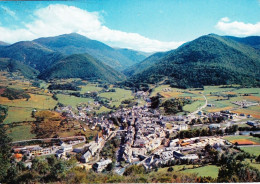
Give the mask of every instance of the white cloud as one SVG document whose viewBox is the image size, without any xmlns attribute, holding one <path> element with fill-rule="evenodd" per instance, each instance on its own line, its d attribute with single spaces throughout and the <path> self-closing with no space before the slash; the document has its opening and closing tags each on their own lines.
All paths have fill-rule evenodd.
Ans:
<svg viewBox="0 0 260 184">
<path fill-rule="evenodd" d="M 231 20 L 227 17 L 224 17 L 220 19 L 222 20 L 220 21 L 225 22 L 229 22 Z"/>
<path fill-rule="evenodd" d="M 5 12 L 6 13 L 16 19 L 17 19 L 15 12 L 9 9 L 8 7 L 1 5 L 0 8 L 4 10 Z"/>
<path fill-rule="evenodd" d="M 217 23 L 215 27 L 220 30 L 226 34 L 237 36 L 245 36 L 256 35 L 260 35 L 260 22 L 258 22 L 255 24 L 241 22 L 235 21 L 231 22 L 229 18 L 227 17 L 223 17 L 225 18 L 220 19 L 218 23 Z"/>
<path fill-rule="evenodd" d="M 0 26 L 0 41 L 13 42 L 24 40 L 31 40 L 40 37 L 56 36 L 57 35 L 75 32 L 96 40 L 109 43 L 115 46 L 119 47 L 123 47 L 149 52 L 160 51 L 164 51 L 176 48 L 185 42 L 164 42 L 147 38 L 137 33 L 130 33 L 111 29 L 102 24 L 102 17 L 96 12 L 89 12 L 73 6 L 71 6 L 56 4 L 58 5 L 49 5 L 48 7 L 39 9 L 34 12 L 35 20 L 26 24 L 25 23 L 25 28 L 15 30 L 6 28 Z"/>
</svg>

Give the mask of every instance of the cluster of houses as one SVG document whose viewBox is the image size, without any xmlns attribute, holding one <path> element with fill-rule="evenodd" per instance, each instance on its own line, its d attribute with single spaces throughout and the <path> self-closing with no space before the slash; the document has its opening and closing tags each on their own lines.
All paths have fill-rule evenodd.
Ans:
<svg viewBox="0 0 260 184">
<path fill-rule="evenodd" d="M 204 149 L 206 145 L 210 145 L 221 152 L 221 147 L 228 144 L 226 141 L 218 137 L 198 137 L 187 139 L 176 139 L 170 140 L 169 135 L 176 133 L 176 134 L 180 131 L 189 129 L 189 123 L 195 115 L 179 116 L 164 116 L 159 113 L 159 111 L 150 109 L 147 105 L 142 106 L 134 106 L 131 108 L 122 108 L 106 116 L 94 117 L 86 115 L 89 110 L 88 106 L 78 106 L 76 110 L 69 106 L 56 108 L 56 111 L 62 113 L 67 117 L 83 121 L 90 129 L 95 130 L 98 126 L 100 131 L 93 141 L 79 148 L 74 148 L 71 146 L 80 143 L 86 139 L 77 141 L 71 140 L 64 142 L 59 145 L 55 145 L 48 147 L 42 147 L 38 145 L 15 148 L 15 157 L 21 159 L 24 154 L 32 156 L 54 154 L 60 158 L 66 156 L 68 152 L 81 153 L 82 155 L 79 161 L 82 163 L 93 164 L 93 169 L 99 172 L 103 171 L 108 165 L 112 163 L 111 159 L 99 159 L 99 154 L 107 140 L 118 134 L 119 132 L 123 134 L 124 138 L 116 154 L 118 158 L 116 160 L 124 161 L 128 164 L 132 164 L 136 163 L 144 165 L 147 168 L 152 168 L 160 164 L 164 164 L 172 160 L 178 159 L 181 160 L 198 160 L 199 156 L 193 152 L 195 151 Z M 215 113 L 203 114 L 199 112 L 195 117 L 220 118 L 227 120 L 234 119 L 232 118 L 237 115 L 228 111 L 223 111 Z M 146 99 L 150 95 L 142 91 L 136 93 L 136 96 Z M 211 124 L 207 126 L 211 129 L 217 129 L 221 128 L 221 124 Z M 247 124 L 254 126 L 258 126 L 259 124 L 248 121 Z M 112 119 L 117 121 L 120 129 L 116 129 L 115 123 Z"/>
<path fill-rule="evenodd" d="M 232 102 L 232 103 L 237 105 L 243 108 L 246 108 L 251 106 L 255 106 L 259 105 L 259 103 L 247 101 L 248 100 L 241 100 L 243 101 L 238 101 Z"/>
<path fill-rule="evenodd" d="M 158 149 L 162 146 L 166 139 L 166 135 L 175 132 L 182 130 L 188 130 L 188 125 L 184 122 L 187 120 L 186 117 L 180 116 L 162 116 L 158 111 L 154 110 L 151 111 L 147 106 L 137 107 L 139 106 L 135 106 L 129 109 L 124 108 L 112 114 L 117 118 L 120 119 L 123 123 L 127 123 L 128 125 L 125 131 L 125 141 L 119 152 L 123 153 L 122 154 L 122 158 L 125 162 L 130 163 L 135 163 L 147 157 L 146 154 L 153 152 Z M 179 123 L 172 124 L 171 128 L 166 128 L 166 123 L 172 122 L 176 121 Z"/>
<path fill-rule="evenodd" d="M 73 150 L 73 146 L 85 142 L 85 137 L 81 136 L 74 136 L 76 137 L 66 138 L 61 138 L 61 140 L 57 143 L 49 143 L 49 140 L 43 141 L 49 144 L 49 146 L 47 146 L 43 147 L 39 145 L 23 146 L 17 146 L 13 147 L 14 157 L 17 161 L 21 161 L 19 160 L 24 156 L 26 156 L 28 160 L 36 156 L 47 155 L 54 155 L 54 153 L 57 157 L 62 158 L 62 157 L 66 158 L 67 153 L 72 152 Z"/>
<path fill-rule="evenodd" d="M 220 151 L 221 151 L 221 146 L 226 146 L 224 145 L 229 144 L 224 140 L 218 137 L 194 137 L 196 138 L 184 139 L 175 139 L 170 141 L 167 146 L 162 147 L 148 157 L 143 161 L 141 162 L 145 167 L 146 168 L 151 168 L 156 167 L 160 164 L 165 164 L 170 161 L 177 159 L 182 160 L 198 160 L 199 156 L 196 154 L 190 154 L 190 152 L 198 151 L 204 149 L 206 145 L 210 145 L 214 147 L 216 149 Z"/>
<path fill-rule="evenodd" d="M 94 157 L 95 154 L 100 150 L 101 150 L 105 143 L 105 139 L 102 137 L 100 133 L 99 133 L 96 138 L 94 142 L 93 140 L 91 143 L 90 142 L 87 148 L 84 148 L 85 153 L 81 156 L 80 161 L 83 163 L 88 163 L 92 157 Z M 73 151 L 79 152 L 77 153 L 82 152 L 82 149 L 77 149 L 76 151 L 76 149 Z"/>
</svg>

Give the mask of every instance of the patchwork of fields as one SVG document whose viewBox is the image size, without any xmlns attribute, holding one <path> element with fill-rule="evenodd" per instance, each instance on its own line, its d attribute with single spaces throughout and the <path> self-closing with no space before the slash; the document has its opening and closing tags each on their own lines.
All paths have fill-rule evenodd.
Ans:
<svg viewBox="0 0 260 184">
<path fill-rule="evenodd" d="M 31 96 L 29 99 L 19 99 L 9 100 L 8 98 L 0 96 L 0 104 L 9 107 L 8 114 L 3 123 L 10 125 L 15 122 L 31 122 L 36 120 L 32 116 L 32 112 L 34 109 L 38 110 L 53 110 L 58 103 L 71 106 L 75 108 L 82 103 L 92 107 L 94 112 L 99 113 L 109 112 L 113 110 L 100 104 L 98 106 L 94 104 L 94 98 L 90 97 L 86 98 L 73 96 L 67 94 L 75 92 L 71 90 L 52 90 L 58 92 L 57 99 L 53 98 L 52 95 L 47 88 L 50 84 L 42 81 L 40 81 L 40 88 L 32 87 L 32 81 L 23 78 L 14 79 L 9 79 L 1 73 L 1 77 L 0 86 L 5 87 L 10 87 L 16 89 L 22 89 Z M 203 96 L 204 94 L 208 100 L 208 104 L 212 104 L 212 107 L 206 107 L 203 111 L 207 113 L 210 112 L 217 112 L 223 110 L 232 110 L 233 112 L 240 113 L 249 114 L 256 118 L 260 118 L 260 106 L 253 106 L 246 108 L 240 108 L 231 102 L 246 100 L 252 102 L 260 102 L 260 88 L 239 88 L 236 86 L 228 88 L 220 86 L 207 86 L 203 89 L 184 89 L 172 88 L 168 85 L 160 85 L 153 88 L 150 96 L 161 95 L 163 100 L 174 98 L 184 98 L 192 100 L 192 103 L 184 106 L 183 110 L 187 112 L 193 112 L 205 104 L 205 100 Z M 110 107 L 119 107 L 124 100 L 136 101 L 133 91 L 115 87 L 112 85 L 108 85 L 105 89 L 97 83 L 91 83 L 86 81 L 82 81 L 87 85 L 80 85 L 80 91 L 76 91 L 82 94 L 96 92 L 100 98 L 105 99 Z M 22 139 L 25 137 L 17 136 L 17 133 L 20 128 L 24 132 L 26 138 L 31 138 L 36 136 L 30 133 L 29 134 L 31 125 L 26 123 L 23 125 L 15 126 L 9 130 L 10 135 L 15 140 Z M 70 79 L 59 81 L 62 83 L 70 82 L 76 79 Z M 138 99 L 139 104 L 145 104 L 144 99 Z M 107 89 L 113 89 L 113 92 L 107 92 Z M 0 92 L 3 93 L 4 88 L 1 88 Z M 68 135 L 70 134 L 65 132 L 61 134 Z M 228 98 L 226 95 L 232 95 Z M 260 141 L 255 141 L 259 143 Z"/>
<path fill-rule="evenodd" d="M 232 102 L 245 100 L 251 102 L 260 103 L 260 88 L 239 88 L 239 86 L 228 87 L 218 86 L 205 86 L 203 90 L 191 89 L 184 89 L 172 88 L 168 85 L 161 85 L 157 87 L 154 87 L 152 92 L 150 96 L 154 96 L 160 94 L 164 99 L 177 98 L 189 98 L 194 101 L 192 104 L 188 104 L 183 107 L 184 111 L 192 112 L 196 110 L 200 107 L 206 103 L 202 95 L 203 94 L 205 95 L 208 101 L 209 106 L 202 110 L 207 113 L 212 112 L 218 112 L 224 110 L 230 110 L 235 113 L 241 114 L 241 113 L 245 114 L 249 114 L 255 118 L 260 119 L 260 105 L 255 106 L 251 106 L 247 108 L 242 108 L 236 105 Z"/>
</svg>

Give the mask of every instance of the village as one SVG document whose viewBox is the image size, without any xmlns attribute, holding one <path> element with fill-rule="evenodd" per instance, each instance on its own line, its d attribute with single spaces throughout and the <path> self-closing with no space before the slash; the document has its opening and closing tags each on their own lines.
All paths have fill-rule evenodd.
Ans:
<svg viewBox="0 0 260 184">
<path fill-rule="evenodd" d="M 107 168 L 109 164 L 114 164 L 114 171 L 119 174 L 123 174 L 125 168 L 134 164 L 142 165 L 147 169 L 151 169 L 170 162 L 174 160 L 200 160 L 204 157 L 196 153 L 202 150 L 208 145 L 219 151 L 224 147 L 229 147 L 233 144 L 221 137 L 224 135 L 201 136 L 186 138 L 181 138 L 179 132 L 186 131 L 206 126 L 210 130 L 216 130 L 224 132 L 228 128 L 240 123 L 248 124 L 253 127 L 259 127 L 259 123 L 255 121 L 246 121 L 251 116 L 233 113 L 229 111 L 224 111 L 213 113 L 203 113 L 200 109 L 196 114 L 192 113 L 185 116 L 181 115 L 176 116 L 172 115 L 162 115 L 158 110 L 150 108 L 151 102 L 146 93 L 142 92 L 135 93 L 140 97 L 145 98 L 146 104 L 142 106 L 134 106 L 130 108 L 122 108 L 110 114 L 101 116 L 88 116 L 87 113 L 90 110 L 86 107 L 79 107 L 75 110 L 70 106 L 60 107 L 55 110 L 70 118 L 83 121 L 86 126 L 93 130 L 98 126 L 101 131 L 97 133 L 94 140 L 87 142 L 84 136 L 77 136 L 62 138 L 37 139 L 28 141 L 20 141 L 16 143 L 22 143 L 13 147 L 13 156 L 17 162 L 23 160 L 27 167 L 31 167 L 31 161 L 35 156 L 54 155 L 60 159 L 69 159 L 73 156 L 78 156 L 78 166 L 88 169 L 93 169 L 97 172 L 100 172 Z M 105 144 L 113 138 L 120 139 L 120 145 L 112 158 L 104 158 L 99 155 Z M 192 124 L 193 120 L 196 119 L 211 118 L 220 119 L 220 123 L 210 123 L 206 124 L 200 123 Z M 40 144 L 27 145 L 30 141 L 40 141 Z M 237 131 L 232 134 L 240 134 Z M 81 130 L 85 131 L 83 125 Z M 20 146 L 25 144 L 26 146 Z"/>
</svg>

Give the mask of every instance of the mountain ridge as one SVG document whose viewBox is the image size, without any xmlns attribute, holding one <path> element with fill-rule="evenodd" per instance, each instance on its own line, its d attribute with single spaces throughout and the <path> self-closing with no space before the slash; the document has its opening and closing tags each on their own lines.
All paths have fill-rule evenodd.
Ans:
<svg viewBox="0 0 260 184">
<path fill-rule="evenodd" d="M 65 55 L 78 54 L 82 54 L 86 53 L 100 60 L 105 62 L 108 65 L 114 68 L 119 70 L 123 70 L 125 68 L 134 64 L 135 64 L 135 61 L 133 61 L 125 55 L 116 49 L 113 48 L 103 43 L 96 40 L 92 40 L 82 35 L 76 33 L 73 33 L 69 34 L 65 34 L 57 36 L 51 37 L 39 38 L 33 41 L 42 45 L 55 51 L 61 52 Z"/>
<path fill-rule="evenodd" d="M 216 35 L 211 34 L 200 37 L 170 52 L 161 58 L 154 64 L 133 75 L 129 80 L 134 83 L 137 83 L 141 81 L 144 83 L 155 83 L 161 81 L 166 78 L 169 78 L 168 82 L 172 84 L 172 86 L 183 87 L 201 87 L 204 85 L 215 85 L 235 83 L 242 84 L 260 85 L 260 55 L 258 51 L 253 48 L 230 39 Z"/>
<path fill-rule="evenodd" d="M 57 62 L 39 75 L 39 78 L 42 79 L 46 80 L 64 78 L 73 78 L 92 79 L 90 80 L 96 79 L 96 80 L 100 79 L 104 81 L 110 82 L 114 82 L 119 81 L 125 79 L 125 76 L 102 62 L 92 57 L 91 55 L 87 54 L 75 54 L 67 57 Z"/>
</svg>

